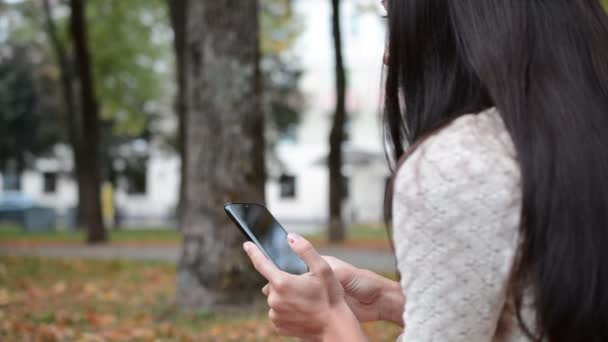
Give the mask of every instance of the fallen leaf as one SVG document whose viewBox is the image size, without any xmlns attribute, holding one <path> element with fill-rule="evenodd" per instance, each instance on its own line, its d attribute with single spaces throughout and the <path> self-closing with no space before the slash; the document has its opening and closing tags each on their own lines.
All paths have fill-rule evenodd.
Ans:
<svg viewBox="0 0 608 342">
<path fill-rule="evenodd" d="M 55 283 L 52 288 L 52 292 L 55 294 L 61 294 L 65 292 L 67 288 L 66 283 L 62 281 Z"/>
<path fill-rule="evenodd" d="M 155 336 L 155 332 L 150 329 L 140 328 L 136 328 L 132 330 L 131 334 L 134 338 L 147 339 L 153 339 Z"/>
<path fill-rule="evenodd" d="M 11 301 L 11 296 L 10 292 L 6 289 L 4 288 L 0 288 L 0 305 L 6 305 L 10 303 Z"/>
<path fill-rule="evenodd" d="M 98 327 L 103 327 L 108 326 L 115 323 L 116 322 L 116 318 L 112 315 L 108 314 L 98 314 L 94 312 L 89 312 L 87 315 L 87 320 L 90 324 L 95 326 Z"/>
<path fill-rule="evenodd" d="M 56 326 L 52 325 L 43 325 L 38 328 L 38 333 L 42 338 L 42 340 L 47 341 L 55 341 L 62 340 L 65 336 L 65 335 L 61 329 Z"/>
<path fill-rule="evenodd" d="M 84 285 L 83 290 L 84 294 L 89 295 L 94 295 L 98 293 L 99 291 L 98 287 L 95 283 L 89 282 Z"/>
<path fill-rule="evenodd" d="M 43 291 L 39 288 L 35 286 L 32 286 L 28 288 L 27 292 L 28 296 L 32 299 L 35 299 L 44 297 L 44 291 Z"/>
<path fill-rule="evenodd" d="M 119 293 L 114 290 L 109 290 L 100 295 L 100 298 L 107 301 L 119 301 L 121 300 L 119 294 Z"/>
</svg>

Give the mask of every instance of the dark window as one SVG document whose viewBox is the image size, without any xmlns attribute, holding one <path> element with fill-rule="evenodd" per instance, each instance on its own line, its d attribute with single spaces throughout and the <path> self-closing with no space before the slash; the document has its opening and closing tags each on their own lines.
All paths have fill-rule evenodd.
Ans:
<svg viewBox="0 0 608 342">
<path fill-rule="evenodd" d="M 280 197 L 283 198 L 295 198 L 296 196 L 296 179 L 294 176 L 288 175 L 282 174 L 279 179 L 280 187 Z"/>
<path fill-rule="evenodd" d="M 147 173 L 145 168 L 141 169 L 139 168 L 137 169 L 130 169 L 125 172 L 127 183 L 127 193 L 131 195 L 145 195 L 147 192 Z"/>
<path fill-rule="evenodd" d="M 43 175 L 43 192 L 47 194 L 51 194 L 56 192 L 57 184 L 57 173 L 53 172 L 44 172 Z"/>
</svg>

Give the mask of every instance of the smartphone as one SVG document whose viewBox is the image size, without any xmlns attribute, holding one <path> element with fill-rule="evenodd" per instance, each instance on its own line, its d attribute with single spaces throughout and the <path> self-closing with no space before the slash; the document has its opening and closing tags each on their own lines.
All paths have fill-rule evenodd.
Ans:
<svg viewBox="0 0 608 342">
<path fill-rule="evenodd" d="M 224 206 L 225 211 L 232 220 L 245 236 L 248 240 L 256 244 L 263 254 L 277 266 L 280 270 L 293 274 L 300 275 L 308 272 L 308 267 L 292 250 L 287 241 L 287 233 L 266 207 L 260 204 L 252 203 L 229 203 Z"/>
</svg>

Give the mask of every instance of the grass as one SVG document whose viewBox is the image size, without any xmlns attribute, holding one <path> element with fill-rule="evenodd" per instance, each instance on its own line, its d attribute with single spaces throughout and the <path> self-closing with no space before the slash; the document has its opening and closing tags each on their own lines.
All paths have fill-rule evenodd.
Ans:
<svg viewBox="0 0 608 342">
<path fill-rule="evenodd" d="M 74 231 L 61 230 L 45 232 L 28 232 L 15 225 L 0 225 L 0 243 L 23 244 L 50 243 L 63 243 L 68 244 L 85 242 L 85 234 L 82 230 Z M 173 229 L 155 228 L 157 229 L 124 229 L 110 230 L 110 242 L 121 244 L 178 244 L 181 240 L 181 236 L 179 232 Z"/>
<path fill-rule="evenodd" d="M 243 312 L 237 315 L 205 312 L 184 313 L 177 310 L 173 302 L 176 270 L 174 265 L 156 262 L 104 261 L 73 259 L 54 259 L 23 257 L 0 257 L 0 341 L 21 341 L 25 340 L 46 341 L 78 340 L 93 341 L 151 341 L 155 340 L 186 341 L 286 341 L 274 334 L 264 312 Z M 372 341 L 393 341 L 399 333 L 399 329 L 386 323 L 374 323 L 363 326 Z"/>
<path fill-rule="evenodd" d="M 83 231 L 68 231 L 62 230 L 47 232 L 25 232 L 19 227 L 12 225 L 0 225 L 0 245 L 4 244 L 28 246 L 34 246 L 42 244 L 81 244 L 86 239 Z M 173 229 L 155 228 L 157 229 L 120 229 L 110 231 L 110 241 L 114 244 L 141 245 L 178 245 L 182 239 L 179 232 Z M 390 249 L 390 242 L 384 227 L 377 225 L 357 225 L 349 228 L 347 232 L 347 240 L 341 245 L 357 248 L 380 249 Z M 317 246 L 327 245 L 327 233 L 322 233 L 306 236 Z"/>
</svg>

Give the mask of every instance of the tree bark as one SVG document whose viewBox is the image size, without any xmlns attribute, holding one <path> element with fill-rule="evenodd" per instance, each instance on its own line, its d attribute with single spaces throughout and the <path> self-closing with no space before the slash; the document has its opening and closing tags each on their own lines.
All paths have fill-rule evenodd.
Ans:
<svg viewBox="0 0 608 342">
<path fill-rule="evenodd" d="M 83 174 L 83 193 L 86 197 L 84 210 L 87 229 L 87 242 L 93 244 L 107 241 L 107 233 L 104 226 L 101 211 L 100 188 L 99 118 L 99 109 L 95 94 L 94 83 L 89 49 L 87 45 L 87 27 L 85 17 L 85 0 L 70 0 L 71 15 L 70 20 L 70 29 L 75 49 L 75 58 L 80 79 L 80 91 L 82 114 L 82 122 L 81 129 L 82 135 L 86 137 L 86 142 L 82 144 L 83 152 L 83 158 L 81 166 Z"/>
<path fill-rule="evenodd" d="M 183 208 L 185 201 L 185 193 L 187 177 L 187 165 L 186 150 L 187 146 L 186 131 L 186 122 L 187 104 L 186 100 L 187 84 L 187 73 L 185 57 L 185 52 L 187 29 L 188 0 L 167 0 L 170 16 L 171 23 L 174 33 L 174 48 L 175 54 L 177 91 L 175 101 L 175 109 L 178 121 L 177 146 L 181 161 L 180 174 L 180 182 L 177 211 L 178 225 L 180 227 L 183 220 Z"/>
<path fill-rule="evenodd" d="M 77 198 L 76 222 L 77 226 L 84 224 L 84 212 L 86 197 L 83 186 L 81 186 L 84 182 L 84 174 L 82 171 L 83 158 L 82 137 L 80 134 L 80 121 L 77 113 L 76 104 L 74 97 L 74 77 L 72 68 L 70 66 L 68 53 L 66 48 L 59 38 L 56 25 L 52 17 L 50 0 L 43 0 L 43 6 L 45 15 L 46 29 L 48 36 L 57 59 L 60 72 L 63 99 L 67 120 L 68 139 L 72 147 L 74 163 L 74 173 L 76 177 L 78 191 Z"/>
<path fill-rule="evenodd" d="M 191 1 L 186 15 L 186 40 L 183 59 L 187 73 L 185 96 L 186 120 L 186 146 L 185 151 L 187 186 L 185 190 L 181 227 L 183 242 L 177 277 L 177 301 L 183 307 L 209 310 L 251 303 L 259 292 L 262 279 L 252 267 L 242 250 L 243 237 L 224 212 L 223 204 L 227 202 L 264 202 L 265 171 L 264 166 L 264 117 L 261 110 L 260 95 L 258 0 L 227 0 L 223 1 Z"/>
<path fill-rule="evenodd" d="M 345 137 L 344 128 L 346 120 L 345 93 L 346 93 L 346 79 L 343 60 L 340 21 L 340 0 L 331 0 L 333 9 L 332 22 L 332 28 L 334 40 L 335 60 L 336 98 L 336 107 L 329 139 L 330 150 L 329 157 L 329 240 L 332 242 L 339 242 L 345 240 L 345 233 L 344 224 L 342 218 L 342 207 L 344 179 L 342 172 L 343 157 L 342 154 L 342 147 Z"/>
</svg>

